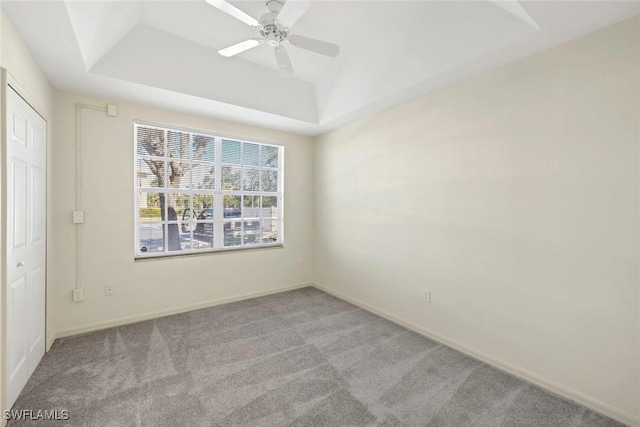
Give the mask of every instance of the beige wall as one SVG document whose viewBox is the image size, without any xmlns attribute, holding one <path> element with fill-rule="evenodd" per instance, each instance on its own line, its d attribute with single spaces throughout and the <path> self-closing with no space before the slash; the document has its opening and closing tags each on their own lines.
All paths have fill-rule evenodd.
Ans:
<svg viewBox="0 0 640 427">
<path fill-rule="evenodd" d="M 53 124 L 51 119 L 53 108 L 54 89 L 4 13 L 0 9 L 0 67 L 5 68 L 9 76 L 9 80 L 17 91 L 47 120 L 48 129 L 47 142 L 47 149 L 51 153 Z M 5 350 L 1 348 L 4 341 L 4 328 L 6 324 L 3 311 L 6 282 L 3 274 L 0 279 L 1 286 L 0 309 L 0 334 L 2 338 L 0 342 L 0 410 L 5 408 L 4 389 Z M 47 349 L 51 344 L 54 338 L 54 324 L 53 289 L 50 285 L 51 271 L 49 268 L 47 274 Z M 6 271 L 4 267 L 4 255 L 5 241 L 3 236 L 0 246 L 0 271 Z M 51 215 L 48 219 L 48 253 L 51 254 Z M 2 174 L 5 160 L 0 152 L 0 174 Z M 0 212 L 3 212 L 4 201 L 4 194 L 0 199 Z M 49 161 L 48 190 L 50 190 L 50 160 Z M 0 104 L 0 117 L 4 117 L 4 112 Z M 5 135 L 4 121 L 0 135 Z M 0 93 L 4 98 L 4 87 L 0 87 Z M 2 224 L 6 220 L 2 217 Z"/>
<path fill-rule="evenodd" d="M 56 330 L 59 336 L 127 321 L 250 294 L 273 291 L 280 288 L 312 283 L 312 146 L 310 138 L 221 121 L 184 115 L 149 107 L 86 97 L 64 92 L 57 92 L 55 105 L 56 137 L 57 144 L 53 156 L 53 187 L 51 196 L 53 213 L 54 245 L 50 260 L 55 266 L 54 284 L 56 289 Z M 171 125 L 281 144 L 285 147 L 284 248 L 265 249 L 154 260 L 134 261 L 133 123 L 136 119 L 160 124 Z M 84 303 L 73 303 L 71 297 L 75 282 L 75 227 L 70 218 L 75 205 L 75 104 L 81 103 L 105 107 L 108 102 L 118 104 L 118 118 L 113 118 L 100 111 L 81 110 L 83 208 L 86 222 L 82 226 Z M 103 292 L 106 284 L 115 285 L 115 296 L 106 297 Z"/>
<path fill-rule="evenodd" d="M 635 18 L 400 106 L 316 138 L 314 146 L 316 242 L 315 247 L 315 283 L 366 304 L 492 362 L 624 419 L 640 423 L 639 215 L 640 18 Z M 432 291 L 432 304 L 421 302 L 424 288 Z"/>
<path fill-rule="evenodd" d="M 54 94 L 54 89 L 46 76 L 4 13 L 0 9 L 0 19 L 1 23 L 0 28 L 1 33 L 0 46 L 0 59 L 2 67 L 6 68 L 22 88 L 21 96 L 30 98 L 29 101 L 32 105 L 41 115 L 50 116 Z"/>
</svg>

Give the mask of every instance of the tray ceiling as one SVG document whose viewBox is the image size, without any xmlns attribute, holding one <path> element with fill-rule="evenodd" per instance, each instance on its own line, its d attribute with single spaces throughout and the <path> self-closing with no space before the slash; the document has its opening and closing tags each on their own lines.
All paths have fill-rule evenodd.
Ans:
<svg viewBox="0 0 640 427">
<path fill-rule="evenodd" d="M 206 115 L 306 134 L 315 135 L 482 72 L 640 13 L 640 2 L 566 2 L 468 1 L 314 1 L 310 10 L 292 29 L 293 33 L 333 42 L 341 45 L 341 53 L 335 60 L 292 47 L 287 47 L 296 73 L 289 77 L 279 75 L 270 46 L 263 45 L 232 58 L 221 57 L 216 50 L 257 35 L 256 31 L 201 1 L 144 1 L 138 2 L 78 1 L 13 2 L 4 0 L 1 6 L 55 86 L 62 89 L 152 104 L 201 115 Z M 233 1 L 234 5 L 256 18 L 265 12 L 265 2 Z"/>
</svg>

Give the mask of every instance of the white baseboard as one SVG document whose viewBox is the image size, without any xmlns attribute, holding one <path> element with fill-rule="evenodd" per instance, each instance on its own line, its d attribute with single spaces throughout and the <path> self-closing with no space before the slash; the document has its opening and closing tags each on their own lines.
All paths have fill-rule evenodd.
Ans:
<svg viewBox="0 0 640 427">
<path fill-rule="evenodd" d="M 263 296 L 306 287 L 313 286 L 312 282 L 302 284 L 292 285 L 268 290 L 208 301 L 200 303 L 169 309 L 156 311 L 140 315 L 120 318 L 104 322 L 100 322 L 61 330 L 56 332 L 54 340 L 57 339 L 124 325 L 162 317 L 214 306 Z"/>
<path fill-rule="evenodd" d="M 378 308 L 319 284 L 312 284 L 319 289 L 405 327 L 428 338 L 439 342 L 474 358 L 551 392 L 613 419 L 633 427 L 640 427 L 640 419 L 631 414 L 625 413 L 607 404 L 524 369 L 458 342 L 444 337 L 425 328 L 396 316 Z"/>
</svg>

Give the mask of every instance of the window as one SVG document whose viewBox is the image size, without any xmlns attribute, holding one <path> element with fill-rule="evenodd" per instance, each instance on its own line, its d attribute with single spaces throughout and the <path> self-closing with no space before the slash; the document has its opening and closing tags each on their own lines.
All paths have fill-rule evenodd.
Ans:
<svg viewBox="0 0 640 427">
<path fill-rule="evenodd" d="M 135 240 L 136 257 L 149 257 L 277 245 L 282 243 L 282 208 L 283 190 L 282 179 L 283 147 L 222 137 L 199 132 L 135 123 L 135 205 L 136 209 Z"/>
</svg>

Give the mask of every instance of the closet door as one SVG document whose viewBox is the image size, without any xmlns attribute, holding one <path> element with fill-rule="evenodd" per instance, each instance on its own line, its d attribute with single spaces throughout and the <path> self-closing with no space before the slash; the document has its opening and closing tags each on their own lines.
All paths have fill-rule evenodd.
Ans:
<svg viewBox="0 0 640 427">
<path fill-rule="evenodd" d="M 12 406 L 45 352 L 45 262 L 46 232 L 46 122 L 34 109 L 11 88 L 7 87 L 6 129 L 7 135 L 6 159 L 7 189 L 6 217 L 7 223 L 7 266 L 6 270 L 7 296 L 5 303 L 7 322 L 6 338 L 7 354 L 7 407 Z"/>
</svg>

